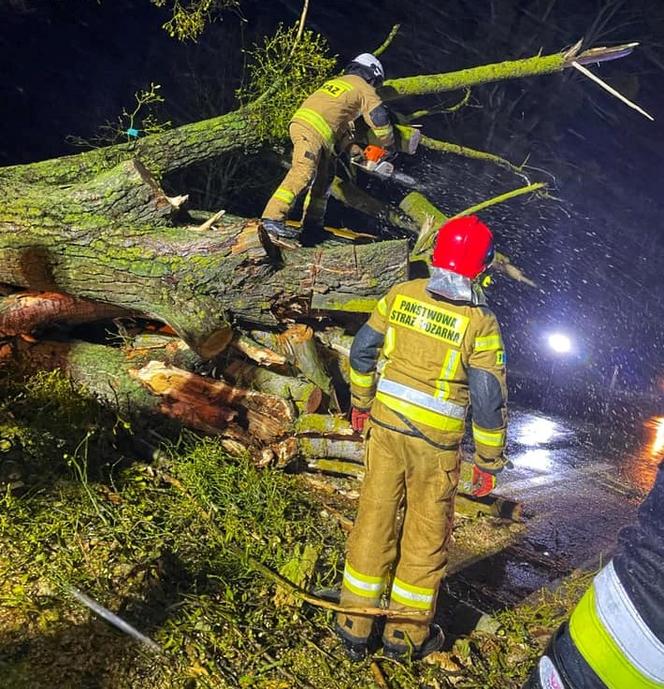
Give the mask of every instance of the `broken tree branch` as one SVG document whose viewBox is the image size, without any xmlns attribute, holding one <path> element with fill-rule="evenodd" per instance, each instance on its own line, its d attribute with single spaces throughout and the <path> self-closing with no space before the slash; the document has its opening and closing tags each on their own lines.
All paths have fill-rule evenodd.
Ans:
<svg viewBox="0 0 664 689">
<path fill-rule="evenodd" d="M 392 26 L 392 27 L 388 35 L 381 45 L 377 49 L 373 51 L 373 55 L 377 57 L 381 56 L 389 47 L 393 41 L 397 34 L 400 28 L 400 24 L 396 24 Z"/>
<path fill-rule="evenodd" d="M 382 97 L 387 101 L 410 96 L 425 95 L 460 89 L 497 81 L 549 74 L 561 71 L 572 66 L 572 62 L 576 61 L 582 64 L 589 62 L 600 62 L 619 58 L 629 55 L 635 46 L 634 42 L 613 47 L 600 47 L 585 51 L 577 55 L 570 55 L 570 52 L 561 52 L 548 55 L 537 55 L 529 58 L 486 65 L 465 69 L 454 72 L 399 78 L 386 81 L 380 92 Z"/>
<path fill-rule="evenodd" d="M 426 136 L 422 136 L 421 145 L 428 149 L 451 154 L 467 158 L 488 162 L 509 170 L 529 181 L 523 170 L 524 165 L 518 165 L 502 157 L 492 153 L 475 149 L 462 145 L 435 139 Z"/>
<path fill-rule="evenodd" d="M 606 91 L 624 103 L 629 107 L 637 111 L 651 121 L 654 121 L 655 118 L 642 108 L 626 97 L 597 76 L 577 61 L 573 61 L 572 66 L 579 72 L 593 81 Z"/>
</svg>

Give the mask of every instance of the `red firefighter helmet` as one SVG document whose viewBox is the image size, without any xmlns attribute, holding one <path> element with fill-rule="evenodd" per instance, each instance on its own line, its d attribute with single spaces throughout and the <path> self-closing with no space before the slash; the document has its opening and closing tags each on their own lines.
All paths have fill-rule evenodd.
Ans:
<svg viewBox="0 0 664 689">
<path fill-rule="evenodd" d="M 494 255 L 493 236 L 490 230 L 477 216 L 471 215 L 450 220 L 439 229 L 434 248 L 432 259 L 432 266 L 449 270 L 469 278 L 474 279 L 490 265 Z"/>
</svg>

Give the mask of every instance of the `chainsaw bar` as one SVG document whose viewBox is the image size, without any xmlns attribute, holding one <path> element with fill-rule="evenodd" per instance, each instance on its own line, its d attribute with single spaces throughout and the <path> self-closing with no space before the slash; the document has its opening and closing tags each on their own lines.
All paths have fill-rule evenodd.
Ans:
<svg viewBox="0 0 664 689">
<path fill-rule="evenodd" d="M 383 180 L 390 180 L 407 187 L 417 187 L 418 184 L 416 179 L 404 173 L 400 172 L 394 170 L 392 164 L 388 163 L 390 171 L 385 170 L 381 170 L 382 163 L 373 168 L 368 167 L 365 163 L 362 162 L 350 161 L 355 165 L 368 174 Z"/>
</svg>

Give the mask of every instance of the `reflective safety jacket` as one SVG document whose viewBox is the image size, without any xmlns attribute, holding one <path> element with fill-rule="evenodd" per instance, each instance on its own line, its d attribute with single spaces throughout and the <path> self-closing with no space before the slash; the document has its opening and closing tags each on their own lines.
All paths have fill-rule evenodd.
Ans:
<svg viewBox="0 0 664 689">
<path fill-rule="evenodd" d="M 345 75 L 330 80 L 308 97 L 293 115 L 290 121 L 300 123 L 315 131 L 329 149 L 333 149 L 338 142 L 348 135 L 350 124 L 360 116 L 372 130 L 382 147 L 390 149 L 394 146 L 394 134 L 387 109 L 373 87 L 361 77 L 357 75 Z"/>
<path fill-rule="evenodd" d="M 559 629 L 527 685 L 528 689 L 548 689 L 554 686 L 566 689 L 664 689 L 664 464 L 661 464 L 654 487 L 640 508 L 637 523 L 622 530 L 619 537 L 619 553 L 597 576 L 571 615 L 570 621 Z"/>
<path fill-rule="evenodd" d="M 358 332 L 353 342 L 350 355 L 352 404 L 359 409 L 369 410 L 375 423 L 407 434 L 424 436 L 432 443 L 449 449 L 458 446 L 464 434 L 468 405 L 472 404 L 473 430 L 478 466 L 488 472 L 503 469 L 506 428 L 506 385 L 504 348 L 499 326 L 494 315 L 486 306 L 448 300 L 429 291 L 427 278 L 397 284 L 378 303 L 369 320 Z"/>
</svg>

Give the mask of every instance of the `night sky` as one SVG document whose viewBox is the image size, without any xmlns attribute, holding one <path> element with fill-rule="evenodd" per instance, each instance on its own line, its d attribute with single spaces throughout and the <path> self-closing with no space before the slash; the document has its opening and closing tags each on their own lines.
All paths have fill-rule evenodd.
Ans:
<svg viewBox="0 0 664 689">
<path fill-rule="evenodd" d="M 308 26 L 326 35 L 341 63 L 380 44 L 394 22 L 402 22 L 402 31 L 383 59 L 389 76 L 448 71 L 484 63 L 557 51 L 585 37 L 590 46 L 639 41 L 644 45 L 632 57 L 590 68 L 654 115 L 652 124 L 570 69 L 563 74 L 475 88 L 470 105 L 459 113 L 423 120 L 428 135 L 498 153 L 520 163 L 529 155 L 530 179 L 550 181 L 553 200 L 516 201 L 481 214 L 498 236 L 498 247 L 540 284 L 539 291 L 498 278 L 489 296 L 504 326 L 512 370 L 564 377 L 572 387 L 607 386 L 617 365 L 622 389 L 649 390 L 664 380 L 664 298 L 664 202 L 661 179 L 664 168 L 664 2 L 660 0 L 521 0 L 379 1 L 327 2 L 312 0 Z M 76 151 L 65 140 L 66 135 L 90 136 L 99 124 L 114 119 L 136 90 L 158 82 L 166 99 L 162 114 L 176 124 L 211 116 L 230 107 L 242 73 L 242 51 L 281 22 L 293 23 L 302 8 L 298 0 L 242 2 L 242 16 L 231 14 L 208 29 L 198 44 L 178 44 L 159 27 L 167 16 L 144 0 L 0 0 L 0 165 L 23 163 Z M 485 164 L 424 152 L 413 161 L 403 161 L 408 173 L 420 178 L 427 194 L 445 210 L 454 212 L 523 183 L 518 177 Z M 576 341 L 574 355 L 556 363 L 545 343 L 547 333 L 564 330 Z M 259 213 L 270 189 L 268 184 L 251 199 L 231 199 L 228 210 Z M 349 221 L 347 210 L 331 207 L 331 222 Z M 444 102 L 455 103 L 459 94 L 446 94 Z M 386 189 L 397 201 L 400 190 Z"/>
</svg>

